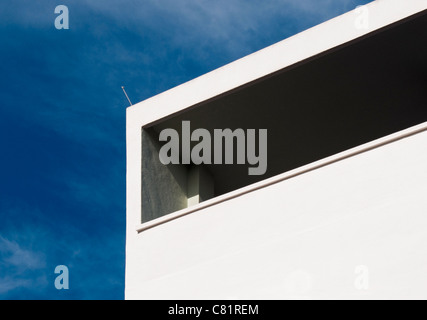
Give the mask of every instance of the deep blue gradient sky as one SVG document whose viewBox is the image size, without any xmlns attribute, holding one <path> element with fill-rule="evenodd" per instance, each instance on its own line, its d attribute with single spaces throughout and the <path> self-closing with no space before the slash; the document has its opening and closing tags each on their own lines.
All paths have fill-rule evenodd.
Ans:
<svg viewBox="0 0 427 320">
<path fill-rule="evenodd" d="M 128 104 L 120 87 L 124 85 L 132 101 L 136 103 L 350 10 L 369 1 L 354 0 L 73 0 L 1 0 L 0 5 L 0 294 L 0 299 L 124 299 L 125 235 L 125 110 Z M 54 285 L 56 265 L 67 265 L 70 273 L 70 290 L 57 290 Z M 58 30 L 54 27 L 55 9 L 59 4 L 69 7 L 70 30 Z"/>
</svg>

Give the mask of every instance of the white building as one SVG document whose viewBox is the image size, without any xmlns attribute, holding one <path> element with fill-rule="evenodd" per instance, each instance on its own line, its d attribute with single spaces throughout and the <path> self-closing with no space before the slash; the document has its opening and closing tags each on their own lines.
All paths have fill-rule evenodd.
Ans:
<svg viewBox="0 0 427 320">
<path fill-rule="evenodd" d="M 427 298 L 427 0 L 378 0 L 340 16 L 131 107 L 127 108 L 127 230 L 125 295 L 127 299 L 400 299 Z M 268 166 L 265 175 L 248 175 L 248 164 L 163 165 L 159 159 L 159 134 L 166 128 L 181 130 L 182 121 L 190 121 L 192 129 L 268 129 Z"/>
</svg>

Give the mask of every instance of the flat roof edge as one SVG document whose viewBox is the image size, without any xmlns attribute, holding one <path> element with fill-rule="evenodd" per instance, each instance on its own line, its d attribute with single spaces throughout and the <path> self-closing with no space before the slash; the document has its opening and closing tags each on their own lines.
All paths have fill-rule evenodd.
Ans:
<svg viewBox="0 0 427 320">
<path fill-rule="evenodd" d="M 334 48 L 383 28 L 389 25 L 421 12 L 427 9 L 427 0 L 376 0 L 364 6 L 369 16 L 369 25 L 366 29 L 355 26 L 361 12 L 355 9 L 265 48 L 244 57 L 150 98 L 127 108 L 127 120 L 128 130 L 135 126 L 141 127 L 159 120 L 256 80 Z"/>
</svg>

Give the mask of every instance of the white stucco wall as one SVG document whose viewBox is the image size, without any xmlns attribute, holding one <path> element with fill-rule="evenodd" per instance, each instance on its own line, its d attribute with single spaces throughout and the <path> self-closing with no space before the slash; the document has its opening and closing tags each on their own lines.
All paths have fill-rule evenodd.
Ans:
<svg viewBox="0 0 427 320">
<path fill-rule="evenodd" d="M 344 299 L 427 298 L 427 131 L 412 136 L 241 196 L 215 205 L 133 235 L 127 254 L 126 299 L 240 299 L 337 298 Z M 361 290 L 356 283 L 368 284 L 368 290 Z"/>
<path fill-rule="evenodd" d="M 141 128 L 145 125 L 251 81 L 397 21 L 427 8 L 427 0 L 383 0 L 370 3 L 370 29 L 354 29 L 355 13 L 351 12 L 159 95 L 128 108 L 127 113 L 127 234 L 126 253 L 126 299 L 222 299 L 349 298 L 377 299 L 394 298 L 427 298 L 427 147 L 427 133 L 424 131 L 406 138 L 279 182 L 268 179 L 272 184 L 266 187 L 261 183 L 257 184 L 258 190 L 247 193 L 238 190 L 231 195 L 224 195 L 196 206 L 193 212 L 171 214 L 147 227 L 141 227 Z M 367 286 L 367 290 L 358 290 L 360 283 Z M 178 218 L 167 222 L 172 217 Z"/>
</svg>

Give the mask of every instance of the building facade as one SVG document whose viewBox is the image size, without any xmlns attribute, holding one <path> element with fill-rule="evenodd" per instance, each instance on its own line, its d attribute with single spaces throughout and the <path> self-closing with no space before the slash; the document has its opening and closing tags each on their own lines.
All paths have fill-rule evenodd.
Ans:
<svg viewBox="0 0 427 320">
<path fill-rule="evenodd" d="M 398 299 L 427 298 L 427 59 L 427 0 L 378 0 L 347 13 L 128 108 L 127 113 L 127 196 L 126 299 Z"/>
</svg>

